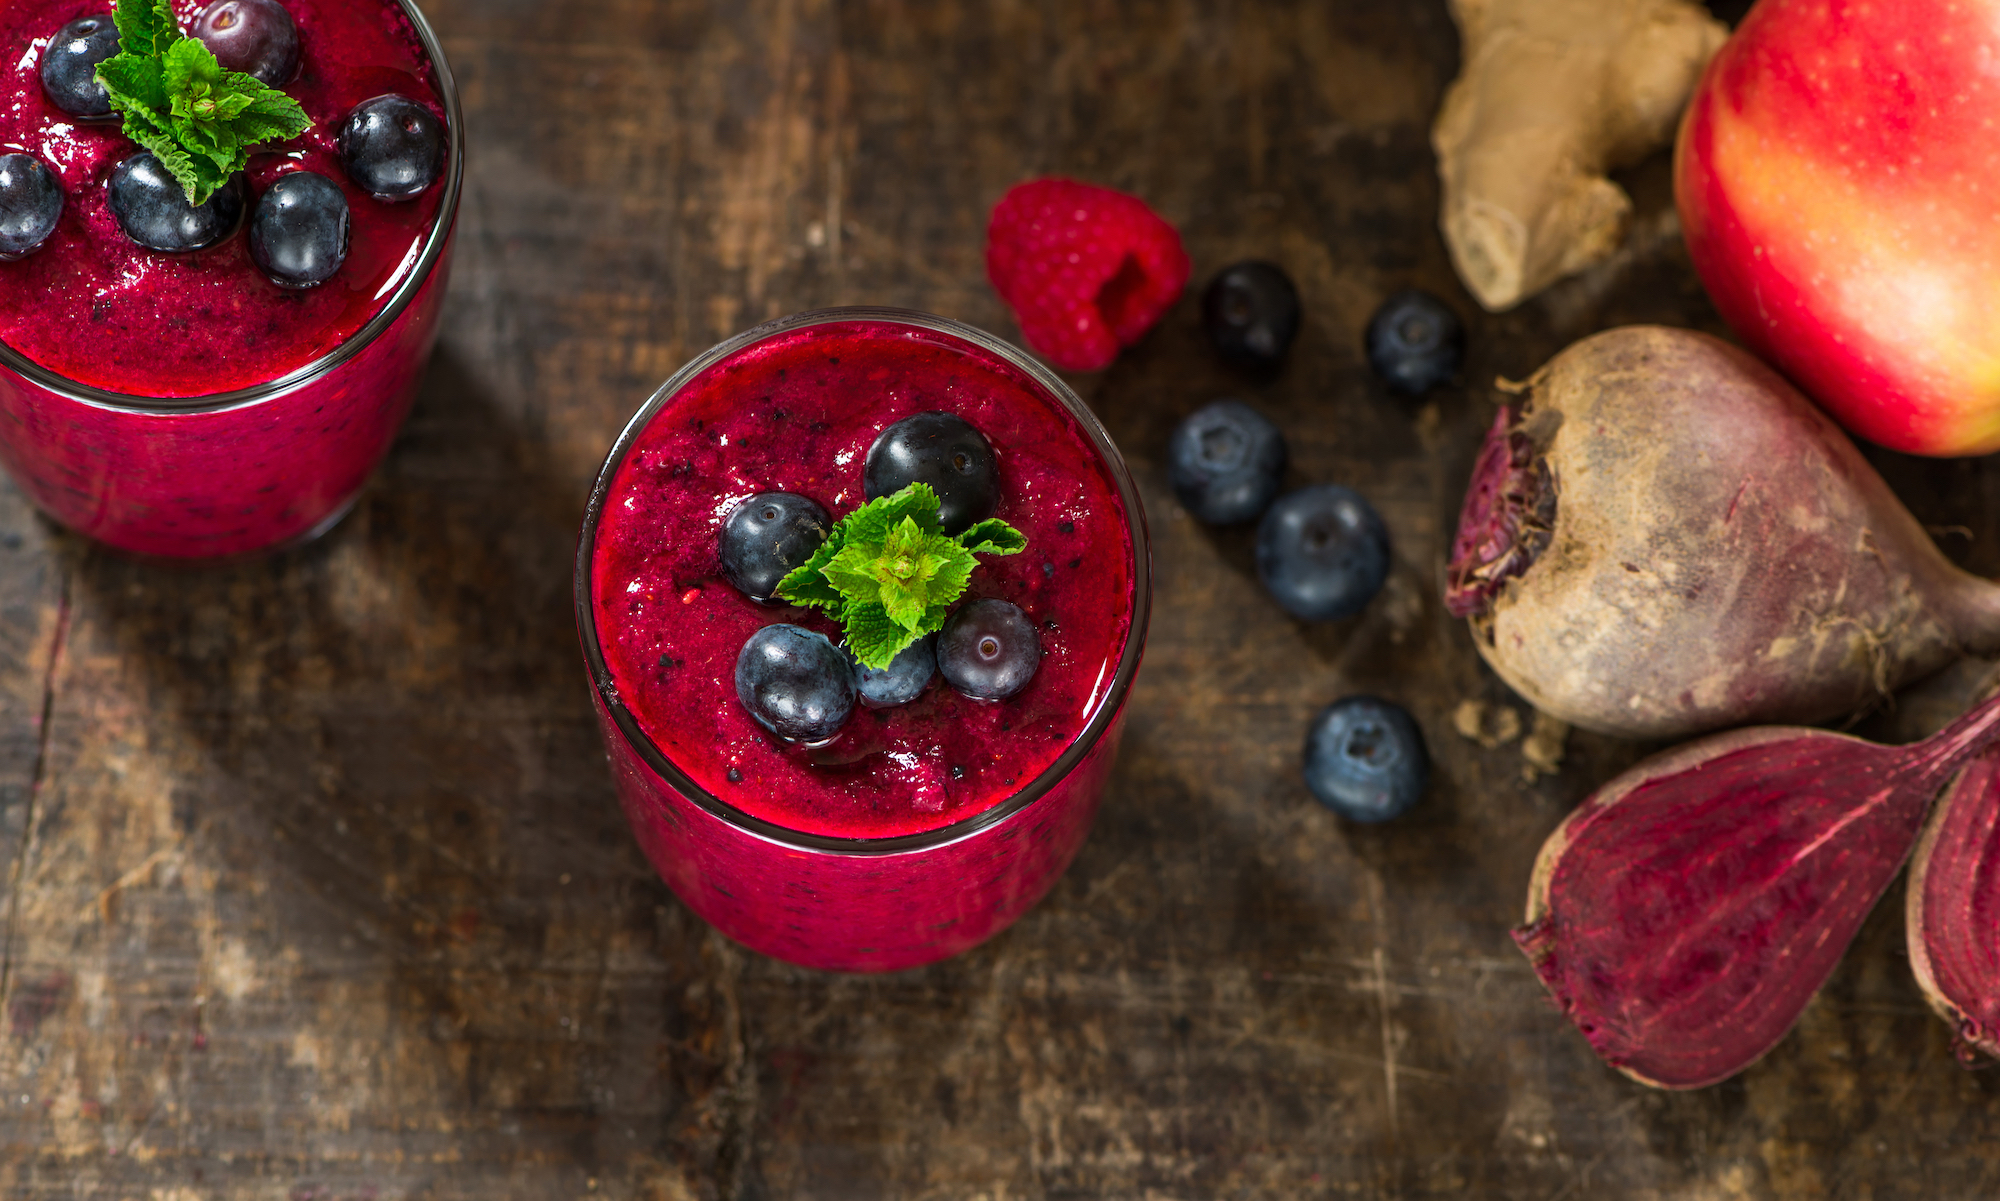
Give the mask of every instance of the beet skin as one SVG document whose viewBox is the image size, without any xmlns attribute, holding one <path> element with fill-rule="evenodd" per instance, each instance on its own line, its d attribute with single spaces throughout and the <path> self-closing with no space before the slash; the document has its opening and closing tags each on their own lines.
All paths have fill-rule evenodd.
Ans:
<svg viewBox="0 0 2000 1201">
<path fill-rule="evenodd" d="M 1540 710 L 1578 726 L 1631 738 L 1666 739 L 1751 723 L 1808 723 L 1847 715 L 1964 654 L 2000 652 L 2000 588 L 1951 566 L 1838 427 L 1780 377 L 1744 351 L 1698 332 L 1627 326 L 1569 346 L 1530 380 L 1517 410 L 1503 413 L 1478 461 L 1454 545 L 1446 598 L 1453 612 L 1469 617 L 1477 648 L 1505 681 Z"/>
</svg>

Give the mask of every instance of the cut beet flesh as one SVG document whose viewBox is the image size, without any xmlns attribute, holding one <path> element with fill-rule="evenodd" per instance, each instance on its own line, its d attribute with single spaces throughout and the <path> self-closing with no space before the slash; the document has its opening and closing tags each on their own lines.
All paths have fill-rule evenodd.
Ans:
<svg viewBox="0 0 2000 1201">
<path fill-rule="evenodd" d="M 1556 497 L 1545 461 L 1535 451 L 1529 438 L 1517 428 L 1514 409 L 1503 405 L 1488 433 L 1475 465 L 1450 556 L 1445 601 L 1448 611 L 1459 618 L 1483 613 L 1507 580 L 1522 575 L 1548 545 L 1554 521 Z"/>
<path fill-rule="evenodd" d="M 1968 765 L 1939 798 L 1913 857 L 1906 901 L 1907 937 L 1913 972 L 1932 1006 L 1955 1027 L 1958 1057 L 1970 1066 L 1985 1056 L 2000 1056 L 2000 750 L 1986 752 Z"/>
<path fill-rule="evenodd" d="M 2000 699 L 1995 697 L 1923 743 L 1893 748 L 1812 729 L 1772 727 L 1741 730 L 1695 742 L 1638 765 L 1593 795 L 1547 840 L 1535 867 L 1526 922 L 1514 935 L 1557 1002 L 1606 1062 L 1642 1082 L 1673 1089 L 1717 1083 L 1755 1062 L 1793 1025 L 1910 853 L 1931 798 L 1948 776 L 2000 736 Z"/>
</svg>

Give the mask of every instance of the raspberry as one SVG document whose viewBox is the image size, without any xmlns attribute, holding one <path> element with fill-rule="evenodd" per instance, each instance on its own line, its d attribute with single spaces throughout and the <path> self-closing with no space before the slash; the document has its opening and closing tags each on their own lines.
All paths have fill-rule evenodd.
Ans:
<svg viewBox="0 0 2000 1201">
<path fill-rule="evenodd" d="M 1190 275 L 1190 263 L 1175 229 L 1138 198 L 1106 188 L 1060 178 L 1045 178 L 1016 185 L 995 205 L 988 228 L 987 267 L 993 287 L 1015 312 L 1027 343 L 1064 371 L 1094 371 L 1109 366 L 1122 346 L 1132 345 L 1152 327 L 1180 295 Z"/>
</svg>

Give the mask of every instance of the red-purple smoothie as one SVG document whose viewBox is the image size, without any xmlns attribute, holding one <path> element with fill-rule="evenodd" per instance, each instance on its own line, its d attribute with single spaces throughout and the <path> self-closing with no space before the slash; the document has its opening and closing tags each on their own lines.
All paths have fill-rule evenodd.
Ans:
<svg viewBox="0 0 2000 1201">
<path fill-rule="evenodd" d="M 616 708 L 603 708 L 622 799 L 644 846 L 682 898 L 726 932 L 756 949 L 815 966 L 868 970 L 906 966 L 958 952 L 1004 926 L 1044 892 L 1081 843 L 1116 746 L 1118 710 L 1136 664 L 1145 621 L 1143 527 L 1129 517 L 1129 481 L 1102 431 L 1060 383 L 999 343 L 935 317 L 812 315 L 734 349 L 670 389 L 613 453 L 580 557 L 586 644 L 594 640 Z M 963 600 L 993 595 L 1019 606 L 1040 628 L 1044 659 L 1027 689 L 1003 703 L 972 700 L 937 682 L 915 703 L 876 711 L 861 706 L 833 742 L 813 749 L 785 744 L 762 730 L 735 699 L 734 663 L 746 639 L 761 626 L 787 621 L 839 637 L 837 625 L 801 609 L 755 604 L 720 578 L 718 532 L 732 504 L 759 491 L 800 492 L 837 517 L 861 505 L 865 451 L 886 425 L 927 409 L 954 412 L 982 431 L 995 450 L 1000 496 L 995 514 L 1027 535 L 1023 554 L 982 559 Z"/>
<path fill-rule="evenodd" d="M 42 248 L 17 262 L 0 262 L 0 459 L 39 505 L 63 523 L 125 550 L 165 556 L 233 556 L 296 540 L 329 523 L 351 500 L 401 424 L 435 335 L 457 193 L 459 130 L 450 79 L 427 28 L 398 0 L 283 0 L 301 33 L 301 68 L 284 88 L 314 123 L 304 135 L 254 156 L 246 173 L 251 202 L 282 174 L 309 169 L 340 185 L 350 204 L 349 256 L 333 279 L 308 290 L 281 289 L 255 267 L 242 232 L 204 251 L 162 255 L 124 237 L 108 209 L 106 181 L 115 164 L 138 151 L 116 122 L 83 122 L 56 109 L 41 89 L 37 62 L 51 35 L 70 19 L 107 11 L 108 0 L 11 1 L 0 8 L 0 147 L 34 154 L 56 171 L 66 195 L 62 221 Z M 357 102 L 392 91 L 418 100 L 447 123 L 451 150 L 446 175 L 413 201 L 389 204 L 366 195 L 345 176 L 334 147 L 339 125 Z M 176 0 L 182 28 L 191 26 L 205 0 Z"/>
</svg>

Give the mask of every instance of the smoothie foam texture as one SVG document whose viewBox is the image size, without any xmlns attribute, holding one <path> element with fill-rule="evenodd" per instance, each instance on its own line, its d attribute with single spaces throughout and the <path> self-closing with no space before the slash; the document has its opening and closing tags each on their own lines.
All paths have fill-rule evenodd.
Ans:
<svg viewBox="0 0 2000 1201">
<path fill-rule="evenodd" d="M 127 238 L 110 206 L 107 182 L 115 168 L 141 151 L 119 121 L 78 121 L 51 102 L 38 75 L 37 56 L 66 21 L 100 12 L 101 0 L 11 0 L 0 7 L 0 146 L 24 146 L 54 172 L 66 202 L 56 228 L 33 255 L 0 265 L 0 343 L 68 381 L 125 396 L 171 399 L 215 396 L 285 378 L 344 346 L 397 295 L 397 286 L 419 264 L 448 192 L 434 186 L 412 203 L 381 204 L 345 177 L 335 142 L 340 124 L 357 104 L 389 92 L 410 96 L 443 122 L 446 107 L 420 35 L 396 0 L 285 0 L 307 58 L 284 92 L 310 120 L 310 129 L 281 142 L 259 143 L 241 174 L 249 198 L 259 197 L 286 174 L 308 170 L 338 184 L 350 206 L 349 252 L 337 276 L 309 290 L 284 287 L 265 277 L 240 232 L 204 249 L 168 254 L 146 250 Z M 170 7 L 177 23 L 155 32 L 172 39 L 201 6 L 196 0 L 179 0 Z M 135 13 L 168 11 L 158 0 L 127 0 Z"/>
<path fill-rule="evenodd" d="M 616 695 L 647 739 L 698 788 L 748 816 L 816 836 L 889 839 L 943 827 L 999 804 L 1048 770 L 1089 725 L 1113 680 L 1131 628 L 1135 563 L 1118 486 L 1072 414 L 1018 368 L 949 334 L 863 319 L 788 331 L 744 347 L 686 381 L 647 423 L 614 473 L 592 545 L 590 590 L 596 636 Z M 861 710 L 825 745 L 787 744 L 762 730 L 737 702 L 732 680 L 740 648 L 775 618 L 840 639 L 840 628 L 819 611 L 762 605 L 720 579 L 718 529 L 744 497 L 776 491 L 799 494 L 836 513 L 860 506 L 864 454 L 883 430 L 915 413 L 955 411 L 991 440 L 1001 481 L 994 517 L 1020 532 L 1025 553 L 980 556 L 955 607 L 993 596 L 1018 606 L 1037 626 L 1043 654 L 1033 681 L 1013 699 L 994 703 L 935 687 L 894 708 Z"/>
<path fill-rule="evenodd" d="M 989 221 L 986 252 L 988 275 L 995 289 L 1015 312 L 1026 341 L 1061 370 L 1092 371 L 1109 367 L 1121 348 L 1135 344 L 1180 297 L 1192 269 L 1176 229 L 1136 197 L 1110 189 L 1063 178 L 1044 178 L 1015 185 L 998 202 Z"/>
</svg>

